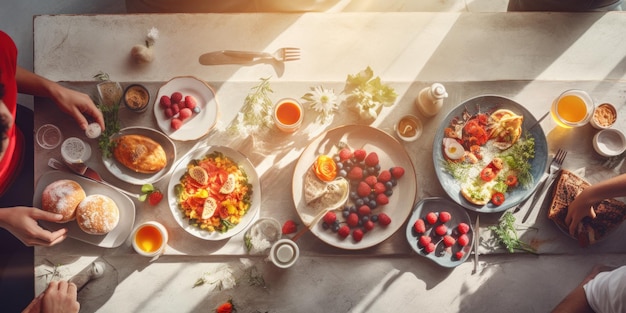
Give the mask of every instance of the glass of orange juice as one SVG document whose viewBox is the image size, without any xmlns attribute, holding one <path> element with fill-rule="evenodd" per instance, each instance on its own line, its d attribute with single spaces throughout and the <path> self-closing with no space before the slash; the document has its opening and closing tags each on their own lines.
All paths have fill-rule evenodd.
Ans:
<svg viewBox="0 0 626 313">
<path fill-rule="evenodd" d="M 141 255 L 149 257 L 153 257 L 161 254 L 164 250 L 168 240 L 168 235 L 167 231 L 163 225 L 154 221 L 148 221 L 137 226 L 133 232 L 132 239 L 132 245 L 135 251 Z"/>
<path fill-rule="evenodd" d="M 301 125 L 303 120 L 303 112 L 301 104 L 295 99 L 291 98 L 284 98 L 279 100 L 274 107 L 273 117 L 276 125 L 280 130 L 287 133 L 291 133 L 296 131 Z"/>
<path fill-rule="evenodd" d="M 582 90 L 572 89 L 564 92 L 556 99 L 554 101 L 551 108 L 551 115 L 557 124 L 562 127 L 569 128 L 582 126 L 588 123 L 593 115 L 594 107 L 593 101 L 589 94 Z"/>
</svg>

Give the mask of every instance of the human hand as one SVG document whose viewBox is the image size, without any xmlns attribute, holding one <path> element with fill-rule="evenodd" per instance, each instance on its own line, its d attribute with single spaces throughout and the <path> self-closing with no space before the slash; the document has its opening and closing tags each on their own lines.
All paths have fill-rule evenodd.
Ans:
<svg viewBox="0 0 626 313">
<path fill-rule="evenodd" d="M 65 281 L 52 281 L 44 292 L 34 299 L 22 313 L 34 313 L 38 312 L 49 313 L 72 313 L 79 312 L 80 304 L 77 300 L 77 286 L 73 283 Z"/>
<path fill-rule="evenodd" d="M 62 215 L 53 213 L 30 207 L 12 207 L 0 210 L 0 226 L 6 229 L 10 232 L 27 246 L 52 246 L 64 240 L 67 236 L 67 228 L 63 228 L 53 232 L 43 229 L 36 221 L 41 220 L 53 222 L 57 222 L 62 219 Z"/>
<path fill-rule="evenodd" d="M 588 203 L 584 197 L 579 195 L 569 205 L 565 219 L 565 223 L 569 226 L 569 231 L 570 235 L 575 236 L 577 228 L 580 223 L 584 217 L 588 216 L 592 218 L 596 218 L 596 215 L 592 205 Z"/>
<path fill-rule="evenodd" d="M 61 110 L 74 118 L 81 129 L 85 130 L 88 124 L 85 114 L 91 116 L 101 127 L 104 131 L 105 127 L 104 120 L 102 112 L 98 109 L 89 96 L 81 92 L 64 87 L 58 84 L 56 90 L 53 94 L 53 99 L 57 105 Z"/>
</svg>

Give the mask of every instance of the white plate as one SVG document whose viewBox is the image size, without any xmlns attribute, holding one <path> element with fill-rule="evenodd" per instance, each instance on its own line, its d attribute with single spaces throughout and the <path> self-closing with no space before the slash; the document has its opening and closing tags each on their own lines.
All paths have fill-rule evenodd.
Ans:
<svg viewBox="0 0 626 313">
<path fill-rule="evenodd" d="M 35 191 L 33 202 L 35 207 L 41 208 L 41 201 L 43 190 L 51 183 L 58 180 L 67 179 L 76 181 L 84 190 L 86 195 L 101 194 L 109 197 L 115 202 L 119 209 L 120 213 L 119 223 L 112 231 L 105 235 L 94 235 L 88 234 L 81 230 L 76 221 L 70 221 L 66 223 L 56 223 L 44 221 L 39 221 L 45 228 L 51 231 L 55 231 L 62 228 L 68 228 L 68 236 L 81 241 L 102 247 L 109 248 L 117 247 L 124 243 L 133 229 L 135 217 L 135 205 L 129 198 L 110 187 L 76 175 L 60 171 L 51 171 L 42 175 L 38 181 Z"/>
<path fill-rule="evenodd" d="M 155 118 L 159 127 L 166 135 L 175 140 L 186 141 L 195 140 L 205 135 L 213 128 L 217 121 L 219 110 L 217 101 L 214 90 L 205 82 L 194 77 L 186 76 L 188 77 L 175 77 L 160 87 L 153 106 Z M 178 91 L 182 93 L 183 97 L 189 95 L 195 97 L 201 110 L 199 113 L 194 113 L 191 118 L 184 123 L 182 127 L 177 130 L 171 128 L 170 119 L 166 117 L 164 111 L 160 106 L 160 98 L 164 95 L 171 96 L 171 94 Z"/>
<path fill-rule="evenodd" d="M 119 162 L 113 157 L 107 158 L 103 157 L 103 163 L 109 172 L 121 180 L 136 185 L 151 184 L 156 182 L 171 172 L 176 158 L 176 148 L 174 143 L 166 136 L 162 133 L 153 129 L 144 127 L 129 127 L 123 129 L 111 138 L 112 140 L 123 135 L 141 135 L 150 138 L 160 144 L 164 149 L 167 159 L 166 167 L 158 172 L 150 174 L 136 172 L 128 168 Z"/>
<path fill-rule="evenodd" d="M 241 153 L 225 146 L 209 146 L 191 152 L 181 159 L 177 164 L 172 174 L 168 189 L 168 204 L 175 220 L 185 231 L 192 235 L 205 240 L 221 240 L 229 238 L 244 230 L 257 217 L 261 201 L 261 189 L 258 175 L 254 167 L 248 159 Z M 189 220 L 178 207 L 175 191 L 175 186 L 180 183 L 180 178 L 186 173 L 188 163 L 194 159 L 199 159 L 216 151 L 220 152 L 239 164 L 245 172 L 248 178 L 248 183 L 252 185 L 251 205 L 247 212 L 236 226 L 224 233 L 216 232 L 210 232 L 189 224 Z"/>
<path fill-rule="evenodd" d="M 317 138 L 307 146 L 300 157 L 295 167 L 292 184 L 292 191 L 295 207 L 302 220 L 309 220 L 317 212 L 311 212 L 304 199 L 303 184 L 306 173 L 319 155 L 324 154 L 331 156 L 338 152 L 337 144 L 346 143 L 352 150 L 362 148 L 368 152 L 377 152 L 382 170 L 395 166 L 400 166 L 405 169 L 405 173 L 393 190 L 393 194 L 389 198 L 389 203 L 382 208 L 373 211 L 386 213 L 392 220 L 391 224 L 384 227 L 376 225 L 374 229 L 366 233 L 361 242 L 354 242 L 350 236 L 344 239 L 331 230 L 323 228 L 321 221 L 311 227 L 311 232 L 323 241 L 335 247 L 350 250 L 364 249 L 378 244 L 393 235 L 404 223 L 411 211 L 417 194 L 416 174 L 412 163 L 403 145 L 387 133 L 372 127 L 361 125 L 347 125 L 330 130 Z"/>
</svg>

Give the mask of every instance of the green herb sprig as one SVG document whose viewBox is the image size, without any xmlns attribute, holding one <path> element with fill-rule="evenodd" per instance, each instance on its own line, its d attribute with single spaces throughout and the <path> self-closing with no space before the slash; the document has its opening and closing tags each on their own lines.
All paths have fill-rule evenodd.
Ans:
<svg viewBox="0 0 626 313">
<path fill-rule="evenodd" d="M 529 244 L 524 242 L 519 238 L 515 224 L 516 219 L 510 211 L 508 211 L 503 214 L 497 226 L 489 226 L 488 229 L 492 231 L 495 235 L 498 242 L 504 246 L 510 253 L 514 253 L 516 250 L 520 250 L 535 254 L 537 254 L 537 250 Z"/>
<path fill-rule="evenodd" d="M 114 141 L 111 141 L 111 137 L 116 134 L 120 131 L 120 124 L 118 116 L 119 106 L 119 102 L 115 103 L 116 104 L 110 106 L 94 101 L 103 114 L 105 126 L 105 128 L 101 135 L 98 139 L 99 148 L 104 158 L 108 158 L 111 156 L 111 152 L 114 147 L 115 143 Z"/>
</svg>

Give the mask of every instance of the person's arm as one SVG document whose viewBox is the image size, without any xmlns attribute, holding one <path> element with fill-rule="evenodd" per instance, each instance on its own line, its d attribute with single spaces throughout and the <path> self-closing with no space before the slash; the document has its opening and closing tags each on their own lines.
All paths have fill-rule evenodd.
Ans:
<svg viewBox="0 0 626 313">
<path fill-rule="evenodd" d="M 570 234 L 575 235 L 578 225 L 585 216 L 589 216 L 595 219 L 595 213 L 592 207 L 593 204 L 604 199 L 626 196 L 626 174 L 621 174 L 593 185 L 583 190 L 574 200 L 569 206 L 565 222 L 569 227 Z"/>
<path fill-rule="evenodd" d="M 72 313 L 79 312 L 80 308 L 80 304 L 77 300 L 77 286 L 73 283 L 65 281 L 51 281 L 44 292 L 35 298 L 21 313 L 34 313 L 38 312 L 55 313 Z"/>
<path fill-rule="evenodd" d="M 88 95 L 65 87 L 18 66 L 16 73 L 16 80 L 19 92 L 35 96 L 51 98 L 62 111 L 73 117 L 82 129 L 86 129 L 88 122 L 84 114 L 92 117 L 104 130 L 104 119 L 102 113 L 96 106 Z"/>
<path fill-rule="evenodd" d="M 593 310 L 589 304 L 584 288 L 585 284 L 596 277 L 599 273 L 613 269 L 615 268 L 603 265 L 597 265 L 592 268 L 590 273 L 584 278 L 582 282 L 573 289 L 552 311 L 552 313 L 593 313 Z"/>
<path fill-rule="evenodd" d="M 0 209 L 0 227 L 6 229 L 10 232 L 27 246 L 52 246 L 64 240 L 67 236 L 68 228 L 62 228 L 53 232 L 44 229 L 36 223 L 39 220 L 57 222 L 62 219 L 62 215 L 48 212 L 36 208 L 24 207 L 13 207 Z"/>
</svg>

